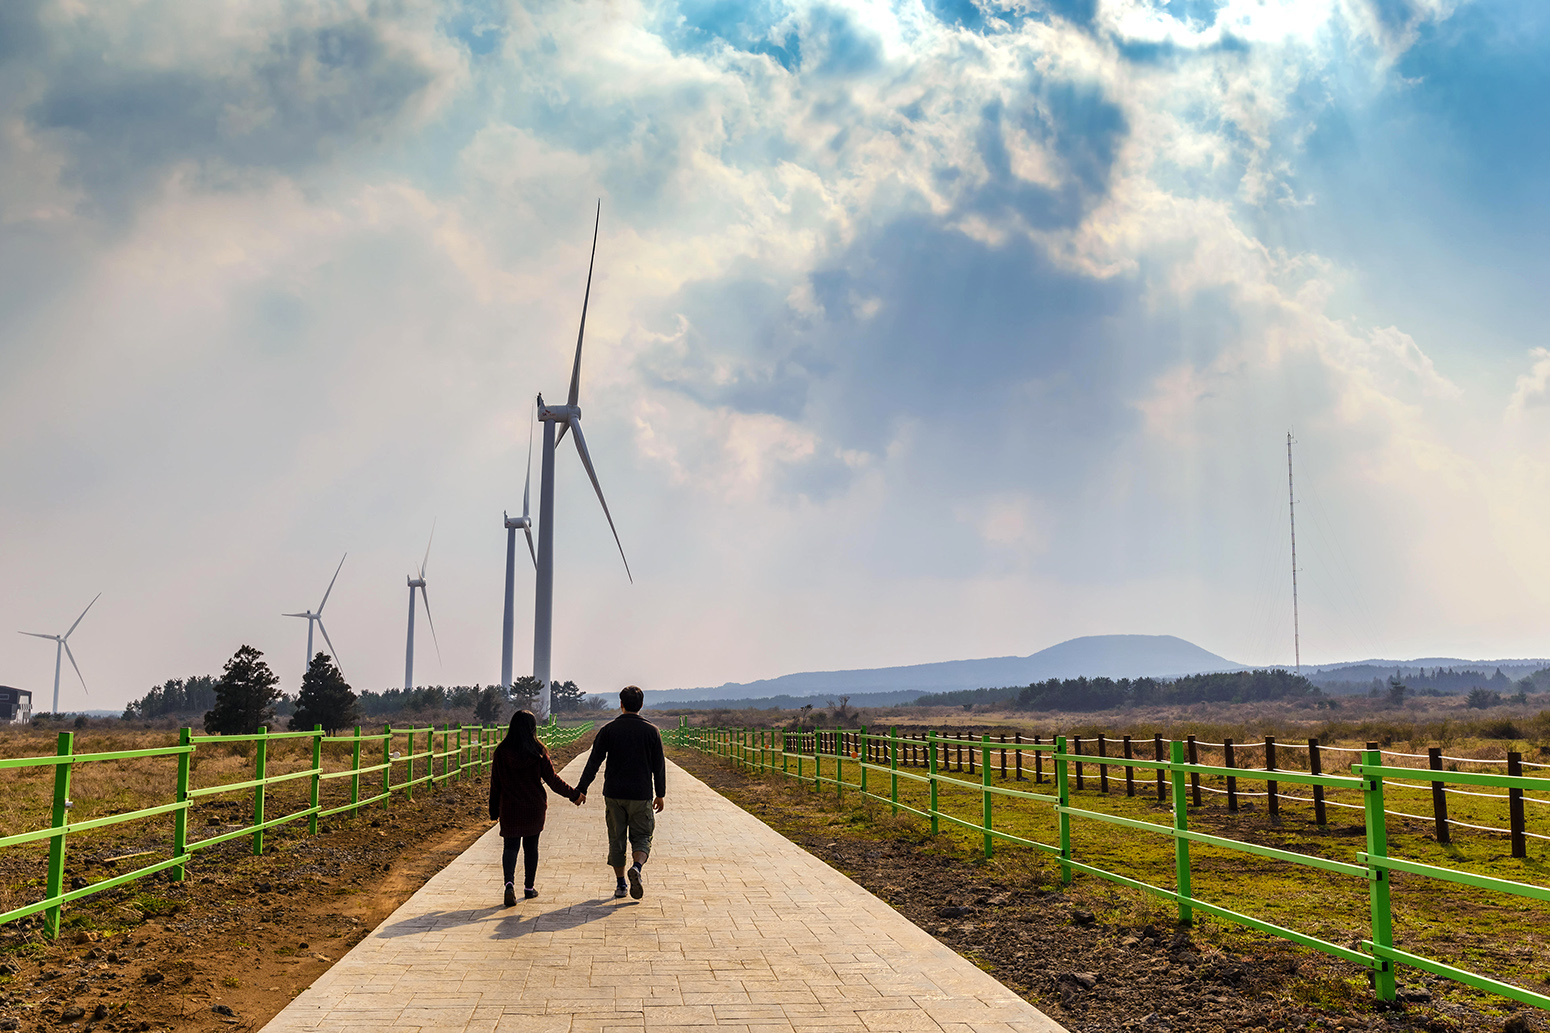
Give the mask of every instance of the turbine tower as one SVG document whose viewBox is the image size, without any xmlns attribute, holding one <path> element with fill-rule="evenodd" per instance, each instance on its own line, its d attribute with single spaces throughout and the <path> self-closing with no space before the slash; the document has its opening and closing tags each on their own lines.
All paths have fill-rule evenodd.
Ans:
<svg viewBox="0 0 1550 1033">
<path fill-rule="evenodd" d="M 522 515 L 516 519 L 503 512 L 504 526 L 507 531 L 501 673 L 501 686 L 509 691 L 512 683 L 514 612 L 515 548 L 515 533 L 518 528 L 523 530 L 535 568 L 537 567 L 537 557 L 533 542 L 530 502 L 532 434 L 530 423 L 530 435 Z"/>
<path fill-rule="evenodd" d="M 282 614 L 288 617 L 304 618 L 308 620 L 307 651 L 303 671 L 308 670 L 314 657 L 313 648 L 313 635 L 314 625 L 321 631 L 337 666 L 339 666 L 337 652 L 333 646 L 322 621 L 322 612 L 346 557 L 347 552 L 342 558 L 319 606 L 317 611 L 309 611 L 298 613 Z"/>
<path fill-rule="evenodd" d="M 67 655 L 81 682 L 83 689 L 89 694 L 78 666 L 69 648 L 67 640 L 84 618 L 86 614 L 100 597 L 100 591 L 77 619 L 63 635 L 55 635 L 25 632 L 19 633 L 29 636 L 52 640 L 56 642 L 56 667 L 53 686 L 53 701 L 51 714 L 59 714 L 59 690 L 62 658 Z"/>
<path fill-rule="evenodd" d="M 590 479 L 609 524 L 631 583 L 633 579 L 590 457 L 581 428 L 581 410 L 578 403 L 585 324 L 600 217 L 600 200 L 595 221 L 592 249 L 567 404 L 563 406 L 545 405 L 541 393 L 537 398 L 537 418 L 543 425 L 540 498 L 540 530 L 536 560 L 537 570 L 535 600 L 533 665 L 535 678 L 540 684 L 539 717 L 547 717 L 550 706 L 553 585 L 554 577 L 554 483 L 555 447 L 571 431 L 581 461 Z"/>
<path fill-rule="evenodd" d="M 413 686 L 414 641 L 415 623 L 415 590 L 419 589 L 425 607 L 427 619 L 440 662 L 439 643 L 436 638 L 426 590 L 425 570 L 431 545 L 434 537 L 434 522 L 424 559 L 418 569 L 418 576 L 407 577 L 409 596 L 405 675 L 405 689 L 410 690 Z"/>
</svg>

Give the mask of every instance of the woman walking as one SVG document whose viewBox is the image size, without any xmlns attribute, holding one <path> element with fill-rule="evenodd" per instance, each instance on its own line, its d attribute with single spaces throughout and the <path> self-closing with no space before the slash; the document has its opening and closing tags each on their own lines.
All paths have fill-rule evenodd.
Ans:
<svg viewBox="0 0 1550 1033">
<path fill-rule="evenodd" d="M 536 735 L 537 721 L 531 712 L 524 710 L 513 714 L 506 736 L 494 751 L 491 769 L 489 811 L 491 820 L 499 819 L 504 845 L 502 861 L 505 884 L 504 905 L 510 907 L 516 904 L 514 881 L 516 856 L 520 848 L 524 862 L 524 897 L 529 899 L 538 896 L 534 884 L 538 860 L 538 841 L 545 822 L 547 799 L 543 786 L 544 781 L 556 792 L 579 806 L 585 799 L 584 795 L 569 785 L 556 773 L 547 751 Z"/>
</svg>

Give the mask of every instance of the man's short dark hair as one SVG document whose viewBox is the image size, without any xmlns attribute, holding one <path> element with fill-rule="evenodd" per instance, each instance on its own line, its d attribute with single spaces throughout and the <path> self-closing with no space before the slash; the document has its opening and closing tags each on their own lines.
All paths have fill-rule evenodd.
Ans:
<svg viewBox="0 0 1550 1033">
<path fill-rule="evenodd" d="M 621 690 L 619 695 L 622 706 L 627 712 L 636 713 L 642 708 L 644 701 L 644 693 L 638 686 L 630 685 Z"/>
</svg>

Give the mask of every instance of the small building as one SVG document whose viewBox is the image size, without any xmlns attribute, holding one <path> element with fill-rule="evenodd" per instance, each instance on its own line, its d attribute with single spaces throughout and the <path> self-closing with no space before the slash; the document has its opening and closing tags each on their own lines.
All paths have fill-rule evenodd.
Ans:
<svg viewBox="0 0 1550 1033">
<path fill-rule="evenodd" d="M 32 715 L 32 691 L 0 685 L 0 723 L 11 723 L 22 724 L 30 722 Z"/>
</svg>

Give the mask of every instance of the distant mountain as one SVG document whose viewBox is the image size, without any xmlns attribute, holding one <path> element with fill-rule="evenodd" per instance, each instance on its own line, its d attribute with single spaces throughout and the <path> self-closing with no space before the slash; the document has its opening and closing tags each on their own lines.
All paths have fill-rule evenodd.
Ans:
<svg viewBox="0 0 1550 1033">
<path fill-rule="evenodd" d="M 1024 685 L 1051 678 L 1100 677 L 1175 677 L 1189 674 L 1246 669 L 1242 666 L 1175 636 L 1108 635 L 1074 638 L 1030 655 L 954 661 L 874 669 L 798 673 L 747 683 L 729 683 L 715 687 L 649 691 L 647 697 L 648 705 L 664 706 L 679 702 L 706 700 L 729 701 L 783 696 L 806 697 L 817 695 L 908 694 L 910 699 L 925 693 L 989 687 Z"/>
</svg>

